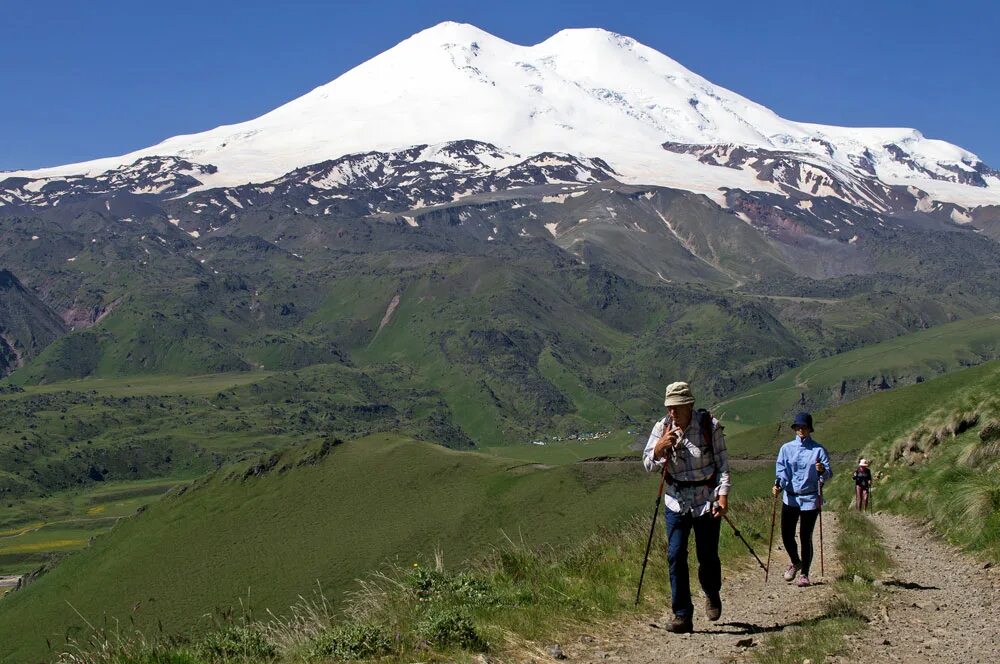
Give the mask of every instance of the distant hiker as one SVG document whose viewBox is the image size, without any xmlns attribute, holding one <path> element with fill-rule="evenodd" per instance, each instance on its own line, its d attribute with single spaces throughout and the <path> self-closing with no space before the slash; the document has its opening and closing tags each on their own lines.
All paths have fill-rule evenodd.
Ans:
<svg viewBox="0 0 1000 664">
<path fill-rule="evenodd" d="M 694 529 L 700 584 L 706 595 L 706 615 L 710 621 L 719 620 L 722 608 L 720 593 L 722 583 L 721 564 L 718 551 L 721 523 L 729 505 L 727 495 L 731 486 L 727 452 L 723 428 L 705 409 L 694 410 L 695 400 L 687 383 L 675 382 L 666 387 L 665 404 L 668 415 L 654 425 L 643 454 L 643 462 L 647 472 L 657 469 L 665 473 L 664 500 L 673 619 L 667 628 L 671 632 L 684 633 L 693 631 L 693 608 L 690 589 L 688 563 L 688 534 Z"/>
<path fill-rule="evenodd" d="M 797 415 L 791 425 L 797 437 L 780 448 L 776 464 L 776 480 L 773 489 L 774 496 L 784 490 L 781 518 L 782 540 L 790 558 L 790 564 L 783 578 L 790 583 L 799 572 L 798 587 L 810 586 L 809 571 L 813 556 L 812 535 L 821 508 L 819 483 L 830 479 L 832 475 L 828 453 L 821 444 L 812 439 L 813 423 L 811 415 L 803 412 Z M 795 527 L 800 520 L 801 554 L 795 539 Z"/>
<path fill-rule="evenodd" d="M 853 476 L 856 486 L 856 507 L 858 511 L 865 511 L 868 507 L 869 497 L 872 481 L 872 475 L 869 469 L 869 462 L 862 458 Z"/>
</svg>

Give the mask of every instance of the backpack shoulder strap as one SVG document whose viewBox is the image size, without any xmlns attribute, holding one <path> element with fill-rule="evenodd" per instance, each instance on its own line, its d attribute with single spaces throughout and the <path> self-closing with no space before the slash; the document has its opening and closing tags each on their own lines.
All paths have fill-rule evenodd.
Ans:
<svg viewBox="0 0 1000 664">
<path fill-rule="evenodd" d="M 713 485 L 717 486 L 718 480 L 718 472 L 715 466 L 714 431 L 717 426 L 716 421 L 707 409 L 699 409 L 695 412 L 698 418 L 703 444 L 707 451 L 711 456 L 713 471 L 711 478 Z"/>
<path fill-rule="evenodd" d="M 698 417 L 699 425 L 704 445 L 710 449 L 714 449 L 713 442 L 713 435 L 715 427 L 715 421 L 710 412 L 706 409 L 698 409 L 696 413 Z"/>
</svg>

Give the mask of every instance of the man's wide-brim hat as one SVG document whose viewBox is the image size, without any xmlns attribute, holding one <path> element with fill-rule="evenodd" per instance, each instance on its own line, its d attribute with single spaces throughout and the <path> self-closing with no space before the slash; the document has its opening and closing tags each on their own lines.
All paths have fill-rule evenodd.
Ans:
<svg viewBox="0 0 1000 664">
<path fill-rule="evenodd" d="M 859 463 L 859 466 L 864 467 L 868 467 L 869 463 L 868 460 L 862 458 Z"/>
<path fill-rule="evenodd" d="M 791 426 L 793 429 L 803 427 L 807 427 L 810 431 L 814 430 L 813 421 L 811 414 L 804 412 L 800 412 L 795 417 Z"/>
<path fill-rule="evenodd" d="M 692 404 L 696 401 L 691 392 L 689 385 L 685 382 L 675 382 L 668 385 L 666 389 L 664 406 L 676 406 Z"/>
</svg>

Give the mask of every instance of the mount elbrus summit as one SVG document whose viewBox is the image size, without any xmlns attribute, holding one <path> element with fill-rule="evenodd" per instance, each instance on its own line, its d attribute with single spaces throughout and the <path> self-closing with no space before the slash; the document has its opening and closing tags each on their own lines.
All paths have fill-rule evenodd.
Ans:
<svg viewBox="0 0 1000 664">
<path fill-rule="evenodd" d="M 514 45 L 468 25 L 444 23 L 415 35 L 336 79 L 256 119 L 166 141 L 125 155 L 51 168 L 0 173 L 0 265 L 11 273 L 0 290 L 0 312 L 16 297 L 17 326 L 0 321 L 0 371 L 23 383 L 136 372 L 189 373 L 338 364 L 363 374 L 371 401 L 389 404 L 376 371 L 401 371 L 434 405 L 393 417 L 426 418 L 441 440 L 466 441 L 533 431 L 580 411 L 580 392 L 611 397 L 628 412 L 643 405 L 667 372 L 703 380 L 714 395 L 728 394 L 819 354 L 843 350 L 946 321 L 995 310 L 1000 301 L 1000 174 L 969 151 L 908 129 L 844 128 L 791 121 L 708 81 L 633 39 L 598 29 L 565 30 L 534 46 Z M 485 414 L 474 422 L 455 414 L 471 394 Z"/>
</svg>

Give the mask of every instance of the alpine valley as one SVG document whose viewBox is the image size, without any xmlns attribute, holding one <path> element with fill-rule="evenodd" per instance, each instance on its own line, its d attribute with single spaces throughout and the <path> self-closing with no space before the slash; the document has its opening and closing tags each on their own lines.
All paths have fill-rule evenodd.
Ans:
<svg viewBox="0 0 1000 664">
<path fill-rule="evenodd" d="M 702 403 L 728 413 L 731 433 L 751 432 L 732 456 L 770 454 L 771 421 L 805 407 L 819 410 L 1000 357 L 1000 174 L 971 152 L 909 129 L 847 128 L 792 121 L 714 84 L 633 39 L 599 29 L 567 29 L 532 47 L 512 44 L 469 25 L 443 22 L 260 118 L 167 140 L 130 154 L 56 167 L 0 173 L 0 574 L 39 573 L 64 551 L 86 548 L 29 587 L 0 600 L 0 640 L 20 638 L 9 661 L 37 661 L 47 640 L 75 620 L 62 603 L 121 615 L 156 576 L 167 627 L 188 628 L 213 607 L 238 601 L 247 574 L 270 576 L 275 571 L 247 552 L 246 532 L 275 521 L 255 546 L 309 562 L 289 565 L 261 596 L 278 611 L 323 576 L 339 591 L 386 559 L 432 548 L 443 531 L 457 556 L 470 556 L 500 539 L 483 511 L 497 508 L 509 529 L 550 543 L 621 522 L 645 496 L 630 462 L 545 468 L 564 448 L 525 445 L 567 438 L 619 455 L 660 408 L 664 384 L 675 379 L 692 381 Z M 407 506 L 407 529 L 389 521 L 359 525 L 356 540 L 336 531 L 387 495 Z M 89 548 L 89 537 L 180 483 L 185 487 Z M 397 460 L 404 454 L 435 481 L 422 484 Z M 182 586 L 199 559 L 218 567 L 199 569 L 198 592 Z M 519 464 L 441 449 L 442 445 L 526 462 Z M 321 510 L 326 538 L 306 538 Z M 418 493 L 441 513 L 412 510 Z M 585 506 L 591 518 L 560 508 L 569 501 Z M 302 527 L 275 539 L 287 522 Z M 61 523 L 54 540 L 39 533 Z M 202 548 L 186 548 L 189 530 Z M 42 624 L 45 638 L 27 635 Z"/>
<path fill-rule="evenodd" d="M 291 371 L 318 364 L 355 390 L 355 413 L 322 422 L 335 433 L 354 435 L 390 428 L 458 447 L 522 442 L 534 436 L 619 426 L 652 413 L 663 380 L 683 375 L 720 400 L 809 360 L 1000 308 L 1000 174 L 970 152 L 908 129 L 857 129 L 792 122 L 693 73 L 673 60 L 628 38 L 599 29 L 566 30 L 528 48 L 507 42 L 467 24 L 445 23 L 424 31 L 317 89 L 255 120 L 169 140 L 126 155 L 34 171 L 6 172 L 0 182 L 0 370 L 19 386 L 93 377 Z M 4 468 L 25 474 L 30 455 L 19 455 Z M 972 361 L 991 359 L 991 347 Z"/>
</svg>

